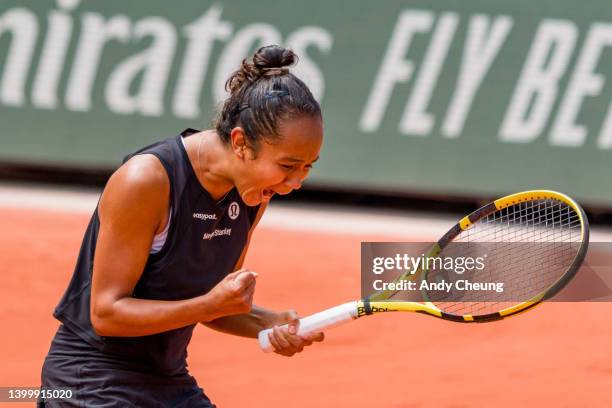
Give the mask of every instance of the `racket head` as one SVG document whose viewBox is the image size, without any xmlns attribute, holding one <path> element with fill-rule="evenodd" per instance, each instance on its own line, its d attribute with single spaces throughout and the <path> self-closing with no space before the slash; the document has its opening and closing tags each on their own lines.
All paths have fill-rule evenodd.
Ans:
<svg viewBox="0 0 612 408">
<path fill-rule="evenodd" d="M 512 299 L 479 301 L 471 301 L 437 298 L 427 291 L 422 291 L 423 303 L 393 301 L 394 292 L 387 291 L 375 293 L 363 301 L 362 307 L 363 315 L 383 311 L 410 311 L 427 314 L 455 322 L 485 322 L 499 320 L 525 311 L 554 296 L 573 278 L 583 262 L 587 252 L 589 239 L 589 224 L 583 209 L 571 198 L 561 193 L 547 190 L 534 190 L 513 194 L 496 200 L 476 210 L 459 221 L 431 247 L 426 256 L 442 256 L 456 243 L 484 243 L 499 249 L 492 257 L 508 257 L 508 247 L 523 255 L 516 258 L 516 265 L 504 265 L 514 271 L 518 280 L 530 280 L 528 285 L 515 285 L 514 292 L 506 295 L 512 295 Z M 408 280 L 415 279 L 433 281 L 436 277 L 436 270 L 423 268 L 414 275 L 402 275 L 396 280 Z M 475 278 L 484 282 L 502 276 L 506 269 L 491 267 Z M 538 248 L 548 251 L 548 263 L 537 262 Z M 534 271 L 536 265 L 547 273 L 545 274 Z M 529 247 L 532 251 L 525 251 L 520 245 Z M 458 246 L 462 252 L 465 247 Z"/>
</svg>

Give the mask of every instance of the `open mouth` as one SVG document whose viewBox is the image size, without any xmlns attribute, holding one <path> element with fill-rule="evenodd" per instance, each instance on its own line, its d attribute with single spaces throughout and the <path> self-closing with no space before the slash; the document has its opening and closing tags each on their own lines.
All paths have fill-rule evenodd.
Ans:
<svg viewBox="0 0 612 408">
<path fill-rule="evenodd" d="M 264 198 L 270 198 L 275 194 L 274 190 L 269 189 L 265 189 L 264 188 L 263 193 Z"/>
</svg>

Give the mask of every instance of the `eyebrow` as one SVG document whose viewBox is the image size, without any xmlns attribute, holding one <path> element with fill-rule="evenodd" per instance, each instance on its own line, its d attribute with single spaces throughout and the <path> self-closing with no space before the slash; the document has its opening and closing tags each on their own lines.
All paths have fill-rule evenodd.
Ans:
<svg viewBox="0 0 612 408">
<path fill-rule="evenodd" d="M 290 157 L 286 157 L 281 159 L 282 160 L 284 160 L 296 162 L 302 162 L 306 161 L 300 158 Z M 319 159 L 319 156 L 318 156 L 311 162 L 314 163 Z"/>
</svg>

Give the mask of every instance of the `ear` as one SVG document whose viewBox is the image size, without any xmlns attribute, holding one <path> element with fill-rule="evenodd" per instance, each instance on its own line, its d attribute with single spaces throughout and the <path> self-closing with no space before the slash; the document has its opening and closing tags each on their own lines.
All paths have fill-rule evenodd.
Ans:
<svg viewBox="0 0 612 408">
<path fill-rule="evenodd" d="M 241 159 L 246 158 L 246 154 L 247 146 L 246 136 L 243 128 L 239 127 L 234 127 L 230 134 L 230 140 L 232 149 L 237 156 Z"/>
</svg>

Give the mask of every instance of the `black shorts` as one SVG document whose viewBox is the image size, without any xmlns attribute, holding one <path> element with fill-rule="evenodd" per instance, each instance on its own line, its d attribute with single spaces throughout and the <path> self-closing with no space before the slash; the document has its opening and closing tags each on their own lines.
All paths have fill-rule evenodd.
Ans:
<svg viewBox="0 0 612 408">
<path fill-rule="evenodd" d="M 41 386 L 48 389 L 71 388 L 74 393 L 72 399 L 38 402 L 38 407 L 161 407 L 208 408 L 215 407 L 197 384 L 196 380 L 186 372 L 177 376 L 165 376 L 147 369 L 141 365 L 123 361 L 102 353 L 61 324 L 54 338 L 43 366 Z"/>
</svg>

